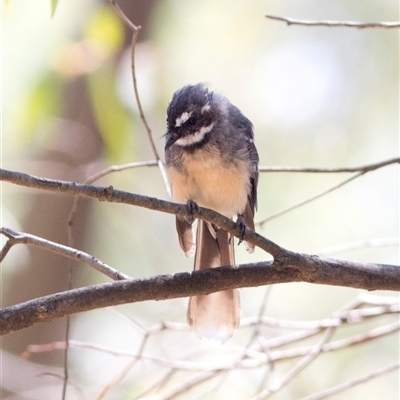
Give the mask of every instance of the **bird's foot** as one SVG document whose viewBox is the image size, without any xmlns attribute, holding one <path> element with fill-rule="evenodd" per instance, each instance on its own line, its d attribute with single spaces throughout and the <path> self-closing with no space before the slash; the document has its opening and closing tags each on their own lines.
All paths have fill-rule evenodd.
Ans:
<svg viewBox="0 0 400 400">
<path fill-rule="evenodd" d="M 238 245 L 240 245 L 243 241 L 244 236 L 246 229 L 246 224 L 245 224 L 243 216 L 239 215 L 238 215 L 236 223 L 240 231 L 240 233 Z"/>
</svg>

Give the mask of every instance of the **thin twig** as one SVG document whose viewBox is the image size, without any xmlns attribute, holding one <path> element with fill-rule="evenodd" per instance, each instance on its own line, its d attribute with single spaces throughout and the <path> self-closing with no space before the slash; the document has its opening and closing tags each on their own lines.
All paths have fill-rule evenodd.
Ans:
<svg viewBox="0 0 400 400">
<path fill-rule="evenodd" d="M 358 172 L 351 177 L 312 197 L 304 200 L 270 216 L 255 224 L 261 227 L 267 222 L 313 201 L 343 186 L 357 178 L 367 173 L 389 165 L 400 163 L 400 158 L 394 158 L 380 162 L 359 167 L 351 168 L 326 169 L 304 168 L 287 167 L 290 169 L 275 169 L 278 167 L 272 167 L 270 171 L 279 172 L 285 171 L 286 172 L 310 172 L 333 173 L 354 172 Z M 263 171 L 267 172 L 266 167 Z"/>
<path fill-rule="evenodd" d="M 323 391 L 312 395 L 301 398 L 300 400 L 320 400 L 331 396 L 344 391 L 355 386 L 359 384 L 364 383 L 370 380 L 388 373 L 400 368 L 400 361 L 382 368 L 376 370 L 368 374 L 361 377 L 348 382 L 346 382 Z"/>
<path fill-rule="evenodd" d="M 272 382 L 266 389 L 254 396 L 252 400 L 261 400 L 266 398 L 278 391 L 299 373 L 309 365 L 315 358 L 321 354 L 325 346 L 329 345 L 329 340 L 338 328 L 334 326 L 329 326 L 325 331 L 319 342 L 315 345 L 310 347 L 304 357 L 281 378 Z M 359 298 L 354 300 L 344 306 L 331 316 L 335 317 L 347 311 L 351 311 L 360 304 Z M 270 353 L 268 357 L 271 357 Z"/>
<path fill-rule="evenodd" d="M 394 303 L 380 306 L 376 306 L 368 308 L 364 308 L 347 310 L 335 315 L 334 317 L 313 321 L 290 321 L 263 316 L 260 316 L 245 318 L 241 322 L 241 327 L 252 326 L 257 324 L 266 326 L 270 328 L 285 329 L 303 329 L 312 330 L 318 328 L 336 327 L 341 325 L 344 323 L 350 323 L 359 322 L 366 319 L 377 316 L 396 313 L 400 313 L 400 306 L 398 297 L 390 297 L 388 298 L 393 299 Z"/>
<path fill-rule="evenodd" d="M 148 124 L 143 111 L 138 90 L 137 83 L 135 68 L 135 49 L 137 40 L 141 27 L 141 26 L 134 24 L 126 15 L 122 10 L 115 0 L 109 0 L 121 18 L 133 32 L 131 44 L 131 65 L 132 71 L 133 85 L 135 96 L 136 101 L 138 108 L 140 117 L 147 133 L 148 137 L 152 150 L 153 154 L 158 162 L 159 158 L 160 159 L 153 139 L 151 129 Z"/>
<path fill-rule="evenodd" d="M 219 377 L 224 380 L 233 369 L 257 369 L 270 367 L 272 361 L 286 361 L 298 357 L 306 357 L 285 376 L 288 383 L 298 373 L 301 368 L 305 368 L 307 360 L 311 362 L 316 353 L 316 345 L 291 348 L 279 351 L 265 352 L 263 346 L 260 350 L 252 349 L 247 349 L 244 358 L 242 349 L 232 358 L 222 360 L 216 365 L 215 363 L 179 360 L 159 357 L 144 353 L 145 345 L 150 337 L 166 330 L 182 329 L 182 324 L 166 323 L 155 325 L 147 329 L 140 327 L 143 332 L 143 337 L 137 353 L 112 350 L 108 348 L 87 343 L 71 340 L 70 346 L 76 348 L 91 349 L 115 356 L 131 357 L 131 359 L 121 373 L 113 379 L 112 385 L 107 385 L 107 392 L 130 370 L 131 366 L 140 360 L 150 362 L 169 369 L 165 376 L 147 388 L 139 395 L 135 399 L 141 398 L 162 387 L 179 371 L 198 372 L 183 383 L 173 387 L 170 391 L 158 397 L 165 399 L 172 399 L 180 397 L 201 384 Z M 325 320 L 321 320 L 319 324 L 300 321 L 292 322 L 293 326 L 289 326 L 291 322 L 278 320 L 274 322 L 273 326 L 288 328 L 292 327 L 318 326 L 323 330 L 329 325 L 333 328 L 338 327 L 336 319 L 340 318 L 343 324 L 363 322 L 363 317 L 379 317 L 389 312 L 398 312 L 399 306 L 397 297 L 366 296 L 362 295 L 352 301 L 340 310 L 333 313 L 331 317 Z M 323 344 L 318 351 L 324 353 L 354 346 L 397 332 L 400 327 L 400 323 L 396 321 L 390 324 L 373 329 L 365 333 L 354 335 L 350 337 Z M 46 344 L 29 346 L 24 353 L 24 357 L 29 357 L 30 353 L 49 351 L 65 348 L 66 344 L 62 342 L 57 342 Z M 295 345 L 299 338 L 293 336 L 291 341 L 286 341 L 286 345 Z M 215 390 L 220 385 L 222 381 L 218 381 L 206 391 Z M 266 347 L 273 348 L 272 341 L 280 338 L 275 338 L 267 341 Z M 361 305 L 372 304 L 378 306 L 370 308 L 359 308 Z M 272 386 L 272 390 L 280 387 L 279 383 Z M 270 392 L 263 392 L 267 397 Z M 354 381 L 344 385 L 352 385 Z M 203 392 L 200 398 L 207 392 Z M 313 329 L 307 332 L 312 333 Z"/>
<path fill-rule="evenodd" d="M 116 172 L 120 172 L 129 169 L 137 168 L 142 167 L 148 167 L 157 166 L 157 162 L 156 160 L 153 160 L 149 161 L 143 161 L 133 162 L 121 165 L 114 165 L 100 171 L 86 179 L 85 183 L 87 184 L 91 184 L 95 182 L 101 178 L 111 173 Z"/>
<path fill-rule="evenodd" d="M 166 171 L 165 166 L 159 155 L 155 145 L 151 129 L 144 114 L 139 94 L 136 75 L 136 71 L 135 52 L 137 40 L 141 26 L 134 25 L 132 22 L 125 14 L 116 2 L 115 0 L 109 0 L 118 13 L 122 19 L 128 26 L 133 32 L 132 36 L 131 45 L 131 62 L 132 78 L 135 97 L 139 112 L 139 115 L 147 134 L 148 138 L 153 154 L 156 159 L 157 163 L 164 181 L 169 198 L 171 198 L 171 189 L 168 180 Z"/>
<path fill-rule="evenodd" d="M 270 19 L 284 22 L 288 25 L 314 26 L 335 27 L 347 27 L 360 29 L 371 28 L 382 28 L 387 29 L 400 27 L 400 22 L 366 22 L 344 21 L 321 20 L 319 21 L 307 20 L 303 20 L 285 17 L 276 16 L 272 15 L 266 15 L 266 18 Z"/>
<path fill-rule="evenodd" d="M 337 340 L 333 342 L 324 344 L 321 348 L 321 352 L 325 353 L 364 343 L 398 332 L 400 329 L 400 324 L 397 320 L 396 322 L 372 329 L 366 333 L 358 334 L 348 338 Z M 312 348 L 312 346 L 303 346 L 290 349 L 272 351 L 269 355 L 271 361 L 275 362 L 304 356 L 308 354 Z M 294 344 L 294 341 L 290 342 Z"/>
<path fill-rule="evenodd" d="M 132 22 L 125 14 L 115 0 L 110 0 L 110 2 L 115 9 L 118 14 L 123 21 L 131 30 L 135 31 L 141 29 L 141 26 L 137 26 L 134 24 Z"/>
<path fill-rule="evenodd" d="M 69 367 L 68 369 L 69 363 L 68 361 L 69 357 L 69 341 L 71 322 L 70 315 L 66 316 L 66 322 L 64 336 L 66 345 L 64 350 L 63 367 L 63 373 L 62 396 L 62 400 L 66 400 L 68 383 L 69 381 Z M 71 273 L 69 270 L 69 283 L 68 288 L 71 289 L 72 285 L 71 286 L 72 280 Z"/>
<path fill-rule="evenodd" d="M 160 397 L 160 400 L 170 400 L 179 398 L 193 388 L 193 387 L 212 379 L 225 370 L 220 370 L 212 369 L 210 370 L 204 370 L 189 378 L 180 384 L 179 384 L 168 393 L 164 396 Z"/>
<path fill-rule="evenodd" d="M 139 29 L 135 29 L 132 36 L 131 47 L 131 63 L 133 83 L 134 92 L 139 112 L 140 117 L 147 133 L 154 157 L 158 160 L 160 159 L 153 138 L 151 129 L 148 124 L 144 114 L 139 94 L 137 83 L 136 73 L 135 58 L 135 49 L 137 40 L 139 33 Z"/>
<path fill-rule="evenodd" d="M 36 246 L 48 251 L 64 256 L 77 261 L 80 261 L 92 267 L 114 280 L 124 280 L 130 277 L 118 271 L 99 260 L 89 254 L 79 250 L 66 246 L 26 233 L 17 232 L 8 228 L 0 228 L 0 233 L 9 238 L 9 244 L 7 245 L 7 249 L 16 244 L 24 244 Z M 3 255 L 6 252 L 2 251 Z"/>
<path fill-rule="evenodd" d="M 313 196 L 297 203 L 266 218 L 265 218 L 255 224 L 261 227 L 266 223 L 291 211 L 311 202 L 319 198 L 324 196 L 329 193 L 334 191 L 352 181 L 361 176 L 367 172 L 359 172 L 351 177 Z"/>
<path fill-rule="evenodd" d="M 327 344 L 334 333 L 337 327 L 330 327 L 326 329 L 324 334 L 318 343 L 310 349 L 309 353 L 296 365 L 284 375 L 277 386 L 275 386 L 271 392 L 274 392 L 280 389 L 285 385 L 295 376 L 308 366 L 315 358 L 321 354 L 323 346 Z"/>
<path fill-rule="evenodd" d="M 262 350 L 250 349 L 247 350 L 244 358 L 240 348 L 237 361 L 228 360 L 219 362 L 216 366 L 216 362 L 196 362 L 164 358 L 144 353 L 144 348 L 145 338 L 155 334 L 149 329 L 144 335 L 139 351 L 135 353 L 125 351 L 115 350 L 102 346 L 75 340 L 70 341 L 70 346 L 79 349 L 87 349 L 118 357 L 128 357 L 134 359 L 134 361 L 143 360 L 149 361 L 159 365 L 165 367 L 188 371 L 198 371 L 214 369 L 215 371 L 230 370 L 238 363 L 240 368 L 249 369 L 261 367 L 271 362 L 286 361 L 295 358 L 302 357 L 310 353 L 313 346 L 305 346 L 273 351 L 269 354 L 265 354 Z M 365 343 L 390 335 L 399 331 L 400 325 L 399 320 L 389 324 L 372 329 L 365 333 L 357 334 L 347 338 L 337 340 L 326 344 L 322 346 L 321 352 L 326 353 Z M 32 354 L 48 352 L 65 349 L 67 343 L 63 342 L 54 342 L 38 345 L 29 345 L 23 354 L 26 359 Z M 287 341 L 285 344 L 295 345 L 298 340 L 295 338 L 291 341 Z"/>
<path fill-rule="evenodd" d="M 337 168 L 330 168 L 296 167 L 287 166 L 289 167 L 265 166 L 260 166 L 259 169 L 260 172 L 276 172 L 311 173 L 349 173 L 365 171 L 366 172 L 378 169 L 389 165 L 396 164 L 400 164 L 400 157 L 391 159 L 380 162 L 357 167 Z"/>
<path fill-rule="evenodd" d="M 264 399 L 268 397 L 272 394 L 278 391 L 285 385 L 295 376 L 299 373 L 311 363 L 321 352 L 323 347 L 329 340 L 332 336 L 335 331 L 335 327 L 331 327 L 326 329 L 325 333 L 317 344 L 313 346 L 305 357 L 291 369 L 280 379 L 273 382 L 264 390 L 260 392 L 251 399 L 254 400 L 260 400 Z"/>
<path fill-rule="evenodd" d="M 131 50 L 131 60 L 132 76 L 135 96 L 139 112 L 140 117 L 147 133 L 148 139 L 152 149 L 153 154 L 155 157 L 163 179 L 164 181 L 169 198 L 171 198 L 171 190 L 168 179 L 165 166 L 158 153 L 153 139 L 152 132 L 148 124 L 143 111 L 138 90 L 136 75 L 135 52 L 136 44 L 139 30 L 135 30 L 132 35 Z"/>
<path fill-rule="evenodd" d="M 116 172 L 120 172 L 129 169 L 141 167 L 145 167 L 156 166 L 158 165 L 157 161 L 144 161 L 140 162 L 134 162 L 121 165 L 114 165 L 104 169 L 92 175 L 85 180 L 83 184 L 91 184 L 111 173 Z M 75 216 L 79 205 L 80 200 L 80 196 L 75 196 L 73 204 L 67 220 L 68 231 L 69 233 L 68 243 L 70 247 L 73 247 L 73 238 L 71 232 L 72 227 L 74 223 Z"/>
<path fill-rule="evenodd" d="M 143 353 L 149 337 L 154 333 L 150 331 L 146 331 L 140 344 L 137 354 L 133 355 L 129 361 L 112 379 L 102 390 L 100 394 L 94 400 L 102 400 L 113 387 L 117 386 L 126 375 L 133 367 L 139 360 L 143 358 Z"/>
</svg>

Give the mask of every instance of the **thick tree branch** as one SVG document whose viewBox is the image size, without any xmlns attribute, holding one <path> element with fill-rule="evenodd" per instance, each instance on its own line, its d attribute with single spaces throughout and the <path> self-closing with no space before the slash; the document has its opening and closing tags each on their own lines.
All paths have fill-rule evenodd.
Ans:
<svg viewBox="0 0 400 400">
<path fill-rule="evenodd" d="M 183 273 L 172 275 L 165 275 L 144 279 L 132 279 L 106 284 L 71 290 L 37 299 L 3 309 L 0 314 L 0 332 L 3 334 L 28 327 L 39 322 L 47 322 L 67 315 L 113 305 L 150 300 L 161 300 L 209 293 L 232 288 L 251 287 L 289 282 L 305 282 L 359 288 L 369 290 L 400 290 L 400 267 L 391 265 L 360 263 L 295 253 L 285 249 L 254 232 L 246 230 L 244 238 L 271 254 L 274 258 L 273 262 L 267 262 L 243 265 L 236 268 L 224 267 L 190 273 Z M 0 170 L 0 179 L 24 186 L 81 196 L 92 197 L 100 200 L 134 205 L 182 216 L 191 216 L 190 212 L 186 206 L 144 196 L 116 190 L 111 186 L 107 188 L 41 178 L 13 171 Z M 242 232 L 233 221 L 213 211 L 199 207 L 192 216 L 212 222 L 239 238 Z"/>
<path fill-rule="evenodd" d="M 348 27 L 360 29 L 373 28 L 382 28 L 387 29 L 400 27 L 400 22 L 397 21 L 393 22 L 366 22 L 344 21 L 339 21 L 323 20 L 317 21 L 307 20 L 303 20 L 285 17 L 276 16 L 272 15 L 266 15 L 266 18 L 270 19 L 284 22 L 288 25 L 314 26 L 335 27 Z"/>
<path fill-rule="evenodd" d="M 212 210 L 200 207 L 192 213 L 185 205 L 178 204 L 146 196 L 144 196 L 114 189 L 112 186 L 107 187 L 103 187 L 87 185 L 71 182 L 37 177 L 30 175 L 24 173 L 0 169 L 0 180 L 11 182 L 17 185 L 68 194 L 95 198 L 101 201 L 113 202 L 134 205 L 154 210 L 187 217 L 193 216 L 215 224 L 221 228 L 229 232 L 236 237 L 242 237 L 247 241 L 253 243 L 275 257 L 285 250 L 275 243 L 252 231 L 248 230 L 242 235 L 242 229 L 236 223 Z"/>
<path fill-rule="evenodd" d="M 297 282 L 306 282 L 330 285 L 351 287 L 372 290 L 400 290 L 400 267 L 391 265 L 371 264 L 363 264 L 351 261 L 322 258 L 294 253 L 284 253 L 286 268 L 279 268 L 283 263 L 279 259 L 272 262 L 266 262 L 247 264 L 232 268 L 224 267 L 187 273 L 180 273 L 173 275 L 162 275 L 144 279 L 131 279 L 81 288 L 50 295 L 6 308 L 0 311 L 0 334 L 5 334 L 28 327 L 40 322 L 48 322 L 72 314 L 104 307 L 150 300 L 163 300 L 210 293 L 231 288 L 253 287 L 278 283 Z"/>
</svg>

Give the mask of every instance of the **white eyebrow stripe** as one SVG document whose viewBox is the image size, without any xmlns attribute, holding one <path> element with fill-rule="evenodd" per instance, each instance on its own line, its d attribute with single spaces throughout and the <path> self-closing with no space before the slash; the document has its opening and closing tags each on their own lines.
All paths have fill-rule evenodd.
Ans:
<svg viewBox="0 0 400 400">
<path fill-rule="evenodd" d="M 177 118 L 176 117 L 175 123 L 175 127 L 179 127 L 187 121 L 190 117 L 191 116 L 192 112 L 183 112 L 181 116 Z"/>
<path fill-rule="evenodd" d="M 193 134 L 183 137 L 178 140 L 174 143 L 182 147 L 184 147 L 192 145 L 200 142 L 203 141 L 205 135 L 213 129 L 214 123 L 206 127 L 203 127 L 198 131 Z"/>
<path fill-rule="evenodd" d="M 201 113 L 204 113 L 205 111 L 209 111 L 211 108 L 210 104 L 208 103 L 204 105 L 201 110 Z"/>
</svg>

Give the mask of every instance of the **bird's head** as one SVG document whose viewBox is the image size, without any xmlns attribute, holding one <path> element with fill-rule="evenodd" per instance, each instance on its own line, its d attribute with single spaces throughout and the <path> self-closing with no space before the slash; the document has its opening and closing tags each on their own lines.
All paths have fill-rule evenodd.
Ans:
<svg viewBox="0 0 400 400">
<path fill-rule="evenodd" d="M 187 85 L 175 92 L 167 110 L 166 123 L 167 121 L 167 129 L 165 147 L 166 150 L 174 144 L 184 148 L 200 146 L 205 141 L 215 125 L 217 121 L 217 110 L 213 100 L 213 92 L 211 92 L 201 83 L 196 85 Z"/>
</svg>

